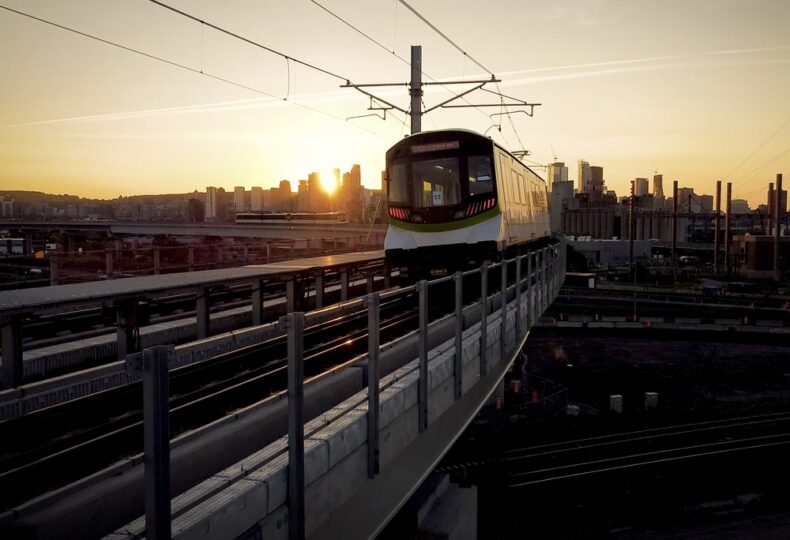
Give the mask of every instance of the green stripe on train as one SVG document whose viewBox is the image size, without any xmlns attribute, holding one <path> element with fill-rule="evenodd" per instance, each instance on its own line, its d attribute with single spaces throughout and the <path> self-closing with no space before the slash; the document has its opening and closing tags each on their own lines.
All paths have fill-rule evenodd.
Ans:
<svg viewBox="0 0 790 540">
<path fill-rule="evenodd" d="M 402 221 L 395 218 L 390 217 L 390 225 L 405 230 L 416 232 L 443 232 L 455 230 L 475 225 L 492 218 L 501 213 L 499 207 L 495 207 L 485 212 L 469 218 L 451 222 L 441 223 L 415 223 Z"/>
</svg>

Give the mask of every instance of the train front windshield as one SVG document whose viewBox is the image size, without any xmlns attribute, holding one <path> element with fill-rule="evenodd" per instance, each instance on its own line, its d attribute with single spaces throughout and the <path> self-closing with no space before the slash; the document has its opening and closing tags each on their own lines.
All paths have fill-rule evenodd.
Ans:
<svg viewBox="0 0 790 540">
<path fill-rule="evenodd" d="M 425 209 L 439 207 L 455 206 L 463 203 L 465 198 L 493 194 L 494 190 L 494 177 L 490 155 L 448 156 L 444 155 L 433 157 L 428 155 L 396 160 L 389 168 L 389 203 L 396 205 L 408 205 L 415 209 Z"/>
</svg>

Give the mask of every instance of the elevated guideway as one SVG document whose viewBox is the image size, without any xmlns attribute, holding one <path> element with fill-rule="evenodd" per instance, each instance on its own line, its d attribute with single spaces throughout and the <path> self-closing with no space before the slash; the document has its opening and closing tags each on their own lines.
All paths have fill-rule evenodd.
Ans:
<svg viewBox="0 0 790 540">
<path fill-rule="evenodd" d="M 378 346 L 374 337 L 368 354 L 354 366 L 362 370 L 366 387 L 304 424 L 302 433 L 297 429 L 173 499 L 171 530 L 174 538 L 300 538 L 370 538 L 377 534 L 414 492 L 496 389 L 518 354 L 532 327 L 557 293 L 564 278 L 564 244 L 546 248 L 506 265 L 498 264 L 482 270 L 481 301 L 462 305 L 463 278 L 459 275 L 432 281 L 431 285 L 454 279 L 456 286 L 456 312 L 428 325 L 425 316 L 419 330 L 401 339 Z M 145 535 L 145 517 L 141 517 L 106 538 L 138 538 Z M 488 274 L 500 273 L 506 286 L 495 292 L 487 289 Z M 422 282 L 415 287 L 423 312 L 429 301 L 429 285 Z M 377 293 L 367 299 L 372 330 L 377 326 Z M 289 439 L 295 446 L 302 435 L 304 451 L 296 458 Z M 300 314 L 291 314 L 289 321 L 293 326 Z M 300 408 L 288 397 L 288 408 Z M 300 340 L 296 330 L 290 338 Z"/>
<path fill-rule="evenodd" d="M 21 232 L 32 231 L 61 231 L 69 233 L 94 232 L 104 232 L 111 236 L 154 236 L 158 235 L 274 239 L 308 239 L 326 237 L 339 239 L 378 236 L 384 236 L 387 227 L 380 225 L 371 227 L 365 224 L 350 224 L 334 223 L 327 225 L 291 224 L 258 224 L 192 223 L 162 223 L 107 221 L 0 221 L 0 228 Z"/>
<path fill-rule="evenodd" d="M 302 339 L 294 322 L 302 318 L 309 327 L 356 309 L 368 311 L 370 336 L 379 336 L 377 303 L 404 293 L 420 299 L 420 329 L 377 347 L 372 340 L 368 352 L 303 383 L 302 457 L 293 462 L 296 443 L 289 447 L 286 418 L 300 400 L 282 391 L 205 427 L 178 435 L 170 442 L 173 495 L 170 525 L 174 538 L 297 537 L 300 529 L 313 538 L 365 538 L 377 533 L 414 491 L 495 390 L 533 326 L 559 290 L 564 278 L 564 244 L 545 248 L 518 259 L 408 288 L 376 293 L 302 316 L 289 301 L 287 319 L 174 348 L 172 361 L 187 357 L 210 342 L 258 341 L 287 333 L 294 344 Z M 128 457 L 105 471 L 39 497 L 0 514 L 0 529 L 40 539 L 55 534 L 71 537 L 145 538 L 145 518 L 121 525 L 144 513 L 142 484 L 144 456 Z M 455 312 L 428 323 L 427 311 L 432 291 L 454 285 L 456 289 Z M 361 254 L 347 264 L 368 264 L 381 254 Z M 483 293 L 471 302 L 467 293 L 478 293 L 475 285 L 464 293 L 470 279 Z M 293 270 L 315 272 L 314 265 Z"/>
<path fill-rule="evenodd" d="M 195 304 L 194 332 L 196 339 L 206 339 L 212 334 L 210 297 L 211 291 L 236 286 L 249 286 L 252 303 L 251 314 L 248 318 L 253 326 L 261 325 L 264 318 L 264 284 L 275 280 L 286 284 L 286 310 L 295 311 L 304 297 L 305 284 L 309 283 L 313 288 L 312 306 L 323 308 L 327 279 L 334 278 L 339 284 L 339 300 L 348 300 L 350 281 L 355 277 L 365 279 L 371 288 L 376 275 L 381 275 L 388 286 L 389 271 L 385 268 L 383 251 L 366 251 L 226 269 L 142 277 L 0 292 L 0 309 L 2 360 L 2 388 L 7 390 L 20 388 L 24 382 L 26 355 L 32 360 L 36 353 L 23 351 L 22 336 L 25 323 L 40 315 L 59 314 L 89 308 L 105 308 L 115 317 L 117 330 L 114 349 L 119 361 L 140 350 L 140 327 L 145 325 L 145 305 L 155 299 L 184 293 L 193 295 Z"/>
</svg>

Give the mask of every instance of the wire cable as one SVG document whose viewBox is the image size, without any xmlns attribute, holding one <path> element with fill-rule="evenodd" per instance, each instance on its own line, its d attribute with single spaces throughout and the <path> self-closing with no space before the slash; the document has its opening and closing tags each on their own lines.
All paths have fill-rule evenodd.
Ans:
<svg viewBox="0 0 790 540">
<path fill-rule="evenodd" d="M 493 72 L 484 66 L 482 64 L 472 57 L 458 45 L 454 42 L 421 14 L 404 0 L 399 0 L 401 3 L 430 28 L 471 61 L 486 72 L 493 76 Z"/>
<path fill-rule="evenodd" d="M 358 33 L 382 49 L 393 55 L 407 66 L 411 65 L 409 60 L 396 53 L 394 49 L 390 49 L 374 38 L 346 20 L 342 17 L 329 9 L 315 0 L 309 0 L 314 4 L 333 17 Z M 448 92 L 456 97 L 460 97 L 449 86 L 444 84 L 421 69 L 421 74 L 433 82 L 437 83 Z M 488 116 L 481 108 L 475 106 L 464 97 L 461 97 L 461 100 L 472 106 L 482 114 Z M 395 0 L 395 7 L 397 8 L 398 0 Z M 394 37 L 393 39 L 393 47 L 394 45 Z"/>
<path fill-rule="evenodd" d="M 495 77 L 494 73 L 473 57 L 440 30 L 424 16 L 404 0 L 398 0 L 419 19 L 448 43 L 462 54 L 465 60 L 467 58 L 472 62 L 493 77 Z M 503 114 L 507 117 L 522 150 L 526 149 L 519 135 L 512 118 L 511 111 L 505 109 L 504 98 L 498 83 L 496 84 L 497 92 L 500 97 L 501 107 Z M 500 132 L 508 147 L 512 147 L 502 133 L 500 124 Z"/>
<path fill-rule="evenodd" d="M 296 63 L 317 71 L 346 82 L 350 80 L 349 79 L 325 69 L 301 60 L 294 58 L 260 43 L 218 26 L 157 0 L 149 0 L 150 2 L 196 22 L 203 24 L 215 30 L 271 53 L 292 61 Z"/>
<path fill-rule="evenodd" d="M 0 8 L 16 14 L 81 36 L 87 38 L 139 55 L 197 74 L 201 75 L 244 89 L 272 98 L 279 99 L 274 95 L 267 92 L 208 73 L 146 52 L 124 45 L 69 27 L 5 6 L 0 5 Z"/>
<path fill-rule="evenodd" d="M 2 5 L 0 5 L 1 9 L 71 33 L 145 57 L 189 72 L 203 76 L 280 101 L 282 98 L 268 92 L 209 73 L 201 69 L 196 69 L 186 65 L 158 56 L 85 32 Z M 290 99 L 289 103 L 309 111 L 329 117 L 344 123 L 344 119 L 327 112 Z M 370 130 L 356 124 L 351 124 L 356 128 L 366 132 L 389 143 L 389 140 Z"/>
</svg>

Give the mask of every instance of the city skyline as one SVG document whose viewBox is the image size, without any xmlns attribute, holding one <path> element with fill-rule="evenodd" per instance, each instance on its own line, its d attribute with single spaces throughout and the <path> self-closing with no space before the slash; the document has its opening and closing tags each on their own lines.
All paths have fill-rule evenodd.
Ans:
<svg viewBox="0 0 790 540">
<path fill-rule="evenodd" d="M 604 166 L 606 186 L 623 196 L 632 179 L 662 174 L 666 185 L 675 179 L 699 193 L 711 193 L 716 180 L 733 181 L 733 198 L 748 200 L 753 208 L 764 201 L 768 183 L 790 166 L 790 40 L 781 26 L 790 16 L 788 2 L 765 0 L 708 0 L 690 5 L 680 2 L 655 3 L 602 0 L 588 3 L 560 2 L 551 5 L 499 2 L 482 9 L 474 2 L 411 2 L 417 10 L 469 53 L 463 56 L 400 4 L 351 2 L 291 3 L 286 6 L 256 6 L 235 2 L 171 2 L 176 7 L 287 54 L 348 77 L 354 83 L 407 81 L 410 67 L 333 17 L 327 9 L 407 59 L 410 45 L 422 44 L 424 73 L 441 80 L 488 77 L 471 59 L 497 74 L 502 93 L 540 104 L 534 116 L 488 117 L 499 110 L 441 109 L 423 118 L 423 129 L 462 127 L 487 133 L 510 150 L 520 150 L 520 139 L 538 164 L 586 161 Z M 188 192 L 201 185 L 275 187 L 288 178 L 294 188 L 306 170 L 329 174 L 340 163 L 361 163 L 364 187 L 379 188 L 385 150 L 408 132 L 399 113 L 346 120 L 369 112 L 367 98 L 324 75 L 237 41 L 146 1 L 115 5 L 8 1 L 5 6 L 198 70 L 191 72 L 0 9 L 0 73 L 15 84 L 0 87 L 0 183 L 3 187 L 104 198 L 159 192 Z M 427 87 L 423 101 L 430 107 L 450 96 L 443 87 Z M 405 87 L 379 93 L 404 107 L 408 99 Z M 478 92 L 467 99 L 477 103 L 491 97 Z M 276 96 L 263 98 L 250 87 Z M 502 9 L 513 15 L 502 20 Z"/>
</svg>

